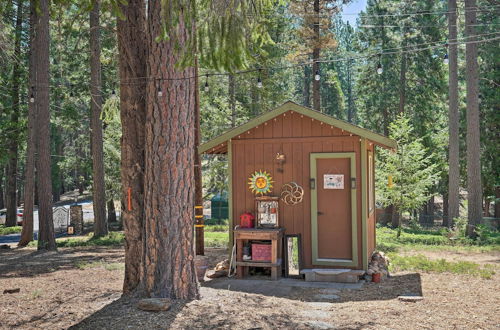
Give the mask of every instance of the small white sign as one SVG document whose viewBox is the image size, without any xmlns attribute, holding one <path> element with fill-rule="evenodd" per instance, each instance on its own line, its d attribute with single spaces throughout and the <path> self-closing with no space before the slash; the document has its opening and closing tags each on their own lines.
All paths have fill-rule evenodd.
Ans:
<svg viewBox="0 0 500 330">
<path fill-rule="evenodd" d="M 324 174 L 324 189 L 344 189 L 344 175 L 340 174 Z"/>
</svg>

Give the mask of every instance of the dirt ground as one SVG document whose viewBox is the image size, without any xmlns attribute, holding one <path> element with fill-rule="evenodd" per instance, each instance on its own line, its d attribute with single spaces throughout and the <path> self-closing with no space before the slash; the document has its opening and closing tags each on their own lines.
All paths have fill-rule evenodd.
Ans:
<svg viewBox="0 0 500 330">
<path fill-rule="evenodd" d="M 218 282 L 204 283 L 201 288 L 202 299 L 190 302 L 176 302 L 168 312 L 144 312 L 136 308 L 137 299 L 120 296 L 123 277 L 123 250 L 115 248 L 66 248 L 54 253 L 39 254 L 33 249 L 0 250 L 0 328 L 41 329 L 192 329 L 331 329 L 500 329 L 500 275 L 496 274 L 493 279 L 487 280 L 469 276 L 429 273 L 397 273 L 379 284 L 367 283 L 359 290 L 348 289 L 340 290 L 296 287 L 280 296 L 264 290 L 254 290 L 261 293 L 249 293 L 234 287 L 214 288 Z M 422 294 L 425 300 L 416 303 L 399 301 L 397 297 L 405 294 Z M 225 251 L 212 249 L 207 252 L 212 262 L 228 256 Z M 484 262 L 498 263 L 500 259 L 497 254 L 482 254 Z M 18 293 L 2 294 L 4 290 L 20 288 Z M 264 282 L 255 280 L 255 289 L 259 288 Z"/>
</svg>

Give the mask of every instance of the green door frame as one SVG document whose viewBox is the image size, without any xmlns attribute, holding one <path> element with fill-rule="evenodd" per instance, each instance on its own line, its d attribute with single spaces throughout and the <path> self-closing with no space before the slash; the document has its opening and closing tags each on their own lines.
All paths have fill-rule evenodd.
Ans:
<svg viewBox="0 0 500 330">
<path fill-rule="evenodd" d="M 316 265 L 335 266 L 358 266 L 358 244 L 357 239 L 358 235 L 357 224 L 357 187 L 351 187 L 351 217 L 352 239 L 352 260 L 342 259 L 334 259 L 318 258 L 318 231 L 317 208 L 317 190 L 319 186 L 317 178 L 317 159 L 327 159 L 350 158 L 350 167 L 351 177 L 347 183 L 347 184 L 351 184 L 351 178 L 356 182 L 356 156 L 354 152 L 341 152 L 337 153 L 310 153 L 310 173 L 311 177 L 316 183 L 314 189 L 311 186 L 311 213 L 312 255 L 312 264 Z"/>
</svg>

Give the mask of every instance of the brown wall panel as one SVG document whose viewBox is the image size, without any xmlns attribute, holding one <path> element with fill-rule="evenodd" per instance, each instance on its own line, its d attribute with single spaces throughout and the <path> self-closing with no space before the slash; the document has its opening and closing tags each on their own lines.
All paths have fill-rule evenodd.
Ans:
<svg viewBox="0 0 500 330">
<path fill-rule="evenodd" d="M 296 113 L 287 112 L 285 116 L 281 115 L 256 128 L 250 130 L 251 134 L 241 134 L 240 138 L 233 138 L 233 217 L 235 225 L 239 223 L 239 217 L 241 213 L 248 211 L 254 212 L 254 196 L 248 188 L 248 178 L 255 170 L 265 170 L 271 173 L 274 183 L 272 194 L 279 196 L 283 184 L 294 181 L 303 187 L 304 191 L 303 203 L 293 206 L 288 206 L 280 201 L 280 222 L 286 229 L 286 234 L 301 234 L 303 253 L 303 266 L 307 268 L 322 268 L 322 266 L 312 265 L 311 254 L 311 208 L 309 180 L 310 176 L 310 153 L 319 152 L 356 152 L 357 176 L 358 220 L 358 256 L 360 268 L 362 264 L 361 209 L 361 176 L 359 147 L 360 149 L 359 137 L 355 136 L 350 137 L 348 133 L 344 132 L 337 128 L 332 129 L 327 125 L 321 125 L 318 121 Z M 368 227 L 369 239 L 369 247 L 374 245 L 374 224 L 369 223 Z M 275 157 L 278 152 L 285 153 L 286 160 L 282 167 L 276 162 Z M 324 139 L 314 138 L 324 135 L 329 136 Z"/>
</svg>

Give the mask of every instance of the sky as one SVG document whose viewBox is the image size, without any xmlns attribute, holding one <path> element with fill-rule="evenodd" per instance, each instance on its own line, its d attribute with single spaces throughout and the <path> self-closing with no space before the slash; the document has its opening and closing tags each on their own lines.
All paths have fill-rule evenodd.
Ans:
<svg viewBox="0 0 500 330">
<path fill-rule="evenodd" d="M 345 5 L 343 10 L 342 13 L 342 19 L 345 21 L 349 21 L 349 23 L 353 26 L 355 26 L 357 17 L 357 14 L 362 11 L 365 10 L 367 4 L 367 0 L 353 0 L 352 2 L 347 5 Z"/>
</svg>

